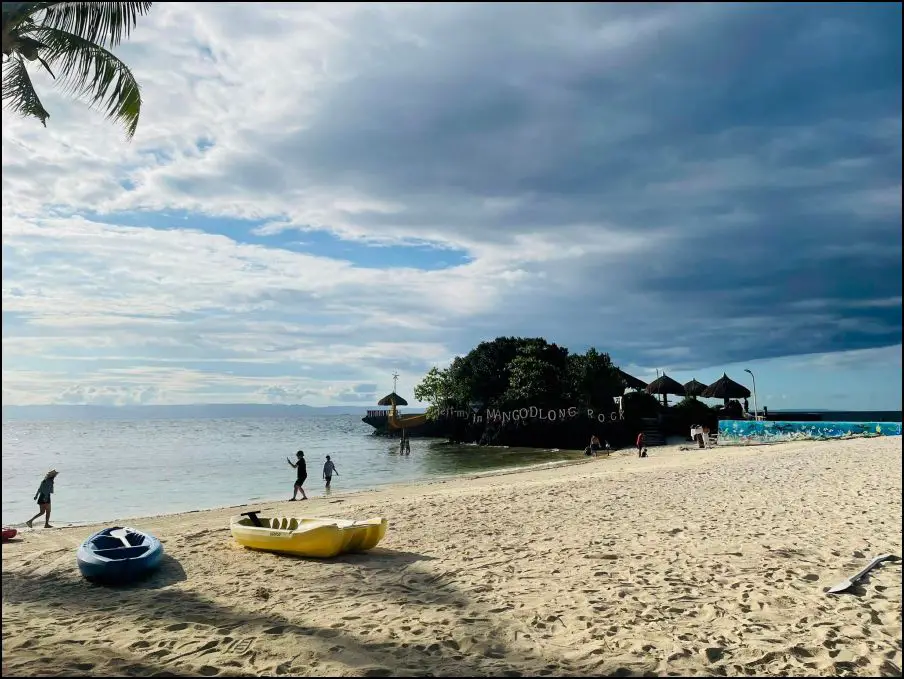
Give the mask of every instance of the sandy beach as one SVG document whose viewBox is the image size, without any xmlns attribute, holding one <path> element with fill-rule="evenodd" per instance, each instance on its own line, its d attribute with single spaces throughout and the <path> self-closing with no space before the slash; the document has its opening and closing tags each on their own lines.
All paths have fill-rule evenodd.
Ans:
<svg viewBox="0 0 904 679">
<path fill-rule="evenodd" d="M 902 438 L 894 437 L 683 451 L 676 447 L 651 449 L 652 458 L 642 460 L 627 451 L 573 466 L 398 487 L 296 503 L 267 503 L 253 507 L 283 515 L 386 516 L 391 523 L 385 539 L 374 552 L 322 562 L 248 551 L 233 542 L 227 525 L 236 508 L 128 521 L 161 537 L 168 555 L 161 570 L 144 584 L 124 589 L 99 588 L 80 579 L 74 551 L 93 527 L 25 531 L 21 539 L 3 545 L 3 675 L 338 675 L 342 676 L 519 675 L 821 675 L 902 676 L 902 563 L 885 562 L 849 593 L 833 598 L 823 590 L 862 568 L 873 555 L 902 553 Z"/>
</svg>

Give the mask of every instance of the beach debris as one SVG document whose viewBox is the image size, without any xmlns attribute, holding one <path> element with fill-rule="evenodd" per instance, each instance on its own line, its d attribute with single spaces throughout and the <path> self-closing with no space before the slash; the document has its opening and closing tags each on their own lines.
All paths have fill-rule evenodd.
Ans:
<svg viewBox="0 0 904 679">
<path fill-rule="evenodd" d="M 872 559 L 865 568 L 849 578 L 842 581 L 826 590 L 828 594 L 839 594 L 851 588 L 854 584 L 860 580 L 875 567 L 884 561 L 892 559 L 898 560 L 893 554 L 883 554 Z"/>
</svg>

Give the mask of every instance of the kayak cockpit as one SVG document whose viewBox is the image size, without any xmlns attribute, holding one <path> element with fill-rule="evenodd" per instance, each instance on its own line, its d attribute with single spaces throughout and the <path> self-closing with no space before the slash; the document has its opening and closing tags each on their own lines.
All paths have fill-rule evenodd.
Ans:
<svg viewBox="0 0 904 679">
<path fill-rule="evenodd" d="M 119 560 L 132 559 L 140 557 L 149 551 L 150 545 L 145 545 L 125 547 L 121 545 L 118 547 L 103 549 L 95 549 L 94 553 L 96 556 L 111 560 Z"/>
</svg>

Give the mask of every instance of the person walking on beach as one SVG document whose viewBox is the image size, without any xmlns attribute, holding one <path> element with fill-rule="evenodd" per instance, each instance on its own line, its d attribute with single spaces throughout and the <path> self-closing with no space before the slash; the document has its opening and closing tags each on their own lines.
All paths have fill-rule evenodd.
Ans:
<svg viewBox="0 0 904 679">
<path fill-rule="evenodd" d="M 53 528 L 50 524 L 51 508 L 51 495 L 54 491 L 54 480 L 58 473 L 55 469 L 51 469 L 45 476 L 41 483 L 34 497 L 40 509 L 38 513 L 25 523 L 31 529 L 34 520 L 45 514 L 45 528 Z"/>
<path fill-rule="evenodd" d="M 592 456 L 597 457 L 601 449 L 600 439 L 594 434 L 591 438 L 590 443 L 590 451 Z"/>
<path fill-rule="evenodd" d="M 325 487 L 327 490 L 330 489 L 331 479 L 333 474 L 340 475 L 335 465 L 331 460 L 331 458 L 328 454 L 326 457 L 326 461 L 323 468 L 323 477 L 325 481 Z"/>
<path fill-rule="evenodd" d="M 290 501 L 295 501 L 297 493 L 300 491 L 302 496 L 302 500 L 307 500 L 303 485 L 307 478 L 306 465 L 303 451 L 299 450 L 296 455 L 297 459 L 296 463 L 292 463 L 290 459 L 287 457 L 287 461 L 292 467 L 297 469 L 297 478 L 293 488 L 293 495 L 290 499 Z"/>
<path fill-rule="evenodd" d="M 636 445 L 638 453 L 638 457 L 645 457 L 645 434 L 642 432 L 640 432 L 637 437 L 636 441 Z"/>
</svg>

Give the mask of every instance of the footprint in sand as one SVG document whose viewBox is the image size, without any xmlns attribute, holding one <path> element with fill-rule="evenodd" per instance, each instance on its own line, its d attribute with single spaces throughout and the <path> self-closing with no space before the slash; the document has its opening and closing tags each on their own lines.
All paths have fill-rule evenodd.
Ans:
<svg viewBox="0 0 904 679">
<path fill-rule="evenodd" d="M 240 655 L 245 653 L 249 651 L 252 647 L 255 640 L 254 638 L 244 638 L 238 640 L 229 650 L 231 653 Z"/>
</svg>

